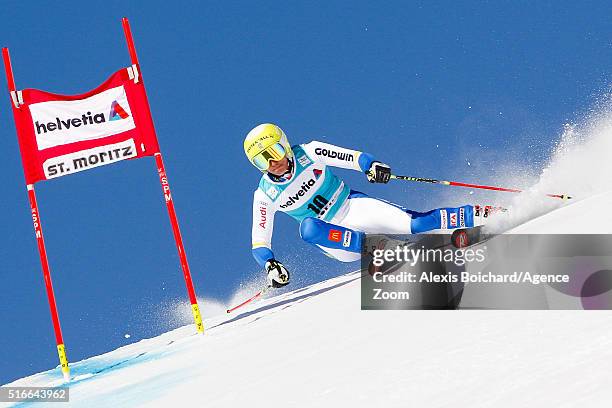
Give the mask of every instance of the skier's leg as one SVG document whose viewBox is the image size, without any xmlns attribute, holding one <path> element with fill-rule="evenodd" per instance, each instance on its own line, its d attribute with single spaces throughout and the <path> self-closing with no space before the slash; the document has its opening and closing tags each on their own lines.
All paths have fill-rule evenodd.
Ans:
<svg viewBox="0 0 612 408">
<path fill-rule="evenodd" d="M 413 233 L 418 233 L 428 231 L 435 229 L 445 229 L 468 228 L 474 226 L 474 213 L 472 205 L 466 205 L 459 207 L 438 208 L 424 213 L 410 211 L 412 218 L 411 228 Z"/>
<path fill-rule="evenodd" d="M 383 200 L 372 198 L 362 193 L 352 192 L 345 204 L 346 208 L 340 210 L 338 215 L 330 220 L 331 223 L 367 233 L 370 234 L 410 234 L 412 218 L 403 208 Z"/>
<path fill-rule="evenodd" d="M 437 229 L 451 229 L 469 227 L 473 226 L 473 207 L 469 205 L 455 208 L 441 208 L 422 213 L 409 210 L 395 204 L 363 195 L 351 197 L 347 202 L 347 207 L 340 217 L 335 217 L 329 222 L 310 217 L 304 219 L 300 225 L 300 234 L 303 240 L 317 246 L 329 256 L 344 262 L 349 262 L 359 260 L 361 255 L 361 244 L 365 234 L 402 234 L 417 233 Z"/>
<path fill-rule="evenodd" d="M 332 223 L 371 234 L 401 234 L 418 233 L 438 229 L 450 229 L 470 227 L 474 226 L 473 206 L 467 205 L 460 207 L 439 208 L 423 213 L 409 210 L 398 205 L 379 199 L 369 197 L 362 193 L 353 193 L 347 202 L 347 210 L 343 212 L 341 217 L 332 219 Z"/>
<path fill-rule="evenodd" d="M 361 245 L 363 233 L 344 227 L 332 224 L 312 217 L 308 217 L 303 220 L 300 225 L 300 235 L 304 241 L 316 245 L 329 256 L 343 262 L 350 262 L 359 260 L 361 255 Z"/>
</svg>

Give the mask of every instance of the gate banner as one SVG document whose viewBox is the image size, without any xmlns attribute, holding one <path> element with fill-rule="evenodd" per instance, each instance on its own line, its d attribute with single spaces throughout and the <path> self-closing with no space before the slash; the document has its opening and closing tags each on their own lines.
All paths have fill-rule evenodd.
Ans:
<svg viewBox="0 0 612 408">
<path fill-rule="evenodd" d="M 70 96 L 56 94 L 34 89 L 29 89 L 13 92 L 13 109 L 27 184 L 33 184 L 38 181 L 51 179 L 123 160 L 155 155 L 159 149 L 147 100 L 143 83 L 138 74 L 138 65 L 119 70 L 115 73 L 99 87 L 85 94 Z"/>
</svg>

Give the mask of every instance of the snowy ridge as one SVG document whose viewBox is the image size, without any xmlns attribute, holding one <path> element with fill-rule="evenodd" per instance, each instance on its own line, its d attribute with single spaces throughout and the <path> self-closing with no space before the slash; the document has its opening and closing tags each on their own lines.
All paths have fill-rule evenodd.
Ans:
<svg viewBox="0 0 612 408">
<path fill-rule="evenodd" d="M 359 274 L 355 272 L 252 304 L 236 315 L 222 315 L 206 320 L 207 333 L 203 336 L 195 335 L 191 325 L 72 364 L 71 407 L 168 406 L 179 403 L 216 407 L 259 406 L 371 406 L 382 402 L 384 407 L 427 406 L 569 406 L 568 401 L 591 407 L 608 406 L 612 393 L 600 380 L 608 377 L 612 359 L 612 339 L 604 328 L 609 326 L 609 314 L 604 312 L 563 311 L 471 311 L 467 312 L 421 311 L 361 311 Z M 566 205 L 517 228 L 512 232 L 612 232 L 612 220 L 594 215 L 612 205 L 612 191 Z M 14 386 L 61 385 L 61 373 L 57 368 L 12 382 Z"/>
<path fill-rule="evenodd" d="M 544 234 L 564 234 L 568 233 L 577 234 L 607 234 L 612 233 L 612 217 L 609 216 L 610 208 L 612 208 L 612 193 L 607 192 L 598 194 L 588 199 L 575 202 L 570 205 L 559 208 L 543 216 L 531 220 L 521 225 L 514 228 L 507 232 L 519 234 L 535 233 Z"/>
</svg>

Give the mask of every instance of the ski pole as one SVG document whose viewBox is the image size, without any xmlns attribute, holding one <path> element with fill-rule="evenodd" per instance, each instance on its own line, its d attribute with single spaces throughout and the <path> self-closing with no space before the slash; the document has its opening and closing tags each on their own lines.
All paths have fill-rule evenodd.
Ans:
<svg viewBox="0 0 612 408">
<path fill-rule="evenodd" d="M 272 287 L 267 285 L 265 287 L 246 300 L 241 303 L 226 310 L 226 313 L 230 313 L 242 307 L 259 298 L 267 293 L 267 291 Z"/>
<path fill-rule="evenodd" d="M 419 182 L 434 184 L 438 184 L 450 186 L 454 186 L 472 188 L 489 190 L 518 193 L 523 192 L 523 190 L 484 185 L 473 184 L 451 181 L 440 180 L 428 178 L 417 177 L 398 175 L 391 175 L 390 178 L 392 179 L 408 181 Z M 564 194 L 545 194 L 550 197 L 562 199 L 564 200 L 571 199 L 574 197 Z"/>
</svg>

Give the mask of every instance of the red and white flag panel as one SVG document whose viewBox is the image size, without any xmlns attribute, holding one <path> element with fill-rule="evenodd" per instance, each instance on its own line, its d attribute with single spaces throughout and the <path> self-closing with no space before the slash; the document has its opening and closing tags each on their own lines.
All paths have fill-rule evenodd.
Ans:
<svg viewBox="0 0 612 408">
<path fill-rule="evenodd" d="M 33 89 L 12 92 L 14 114 L 27 184 L 58 177 L 124 160 L 153 155 L 160 151 L 155 133 L 143 83 L 138 74 L 137 65 L 117 71 L 110 78 L 97 88 L 84 94 L 71 96 L 61 95 Z"/>
</svg>

